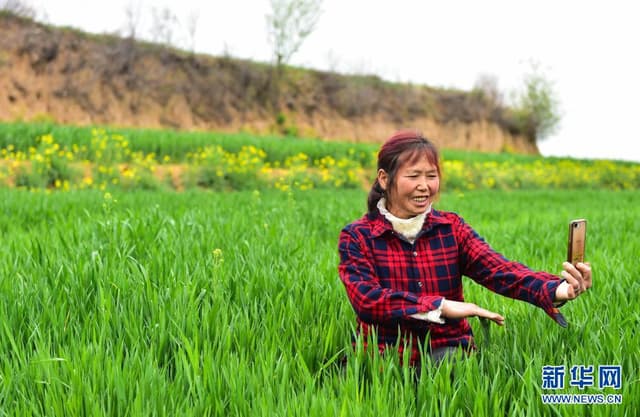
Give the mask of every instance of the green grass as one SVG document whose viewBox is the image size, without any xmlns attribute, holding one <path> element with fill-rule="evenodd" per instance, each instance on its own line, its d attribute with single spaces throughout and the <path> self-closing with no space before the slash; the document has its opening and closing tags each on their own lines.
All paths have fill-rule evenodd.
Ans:
<svg viewBox="0 0 640 417">
<path fill-rule="evenodd" d="M 588 218 L 587 256 L 594 267 L 594 288 L 583 297 L 562 308 L 571 326 L 563 330 L 538 309 L 494 294 L 470 281 L 465 283 L 465 298 L 506 316 L 505 328 L 492 327 L 490 343 L 485 339 L 477 320 L 471 320 L 480 346 L 479 353 L 462 362 L 426 369 L 416 386 L 408 368 L 400 366 L 396 358 L 354 354 L 349 343 L 355 317 L 337 275 L 337 237 L 342 226 L 362 215 L 366 194 L 362 191 L 308 191 L 300 193 L 261 192 L 216 193 L 114 192 L 112 198 L 96 191 L 49 194 L 0 189 L 0 234 L 3 239 L 0 268 L 0 416 L 53 415 L 169 416 L 324 415 L 373 416 L 474 415 L 588 416 L 633 415 L 639 408 L 638 314 L 633 305 L 638 289 L 640 241 L 632 236 L 640 227 L 637 214 L 640 192 L 582 191 L 485 191 L 442 195 L 437 207 L 458 212 L 499 251 L 534 268 L 558 272 L 565 253 L 567 222 L 574 217 Z M 623 365 L 621 391 L 586 389 L 586 393 L 622 393 L 623 405 L 543 405 L 540 398 L 542 365 Z M 347 366 L 337 365 L 346 354 Z M 557 393 L 579 392 L 574 387 Z"/>
<path fill-rule="evenodd" d="M 312 159 L 318 159 L 330 155 L 336 158 L 347 157 L 366 167 L 374 167 L 375 159 L 380 143 L 375 143 L 375 139 L 380 140 L 385 138 L 372 138 L 372 143 L 358 143 L 343 141 L 330 141 L 311 138 L 295 138 L 272 135 L 245 133 L 228 133 L 204 131 L 180 131 L 168 129 L 149 129 L 123 128 L 104 126 L 78 126 L 47 123 L 0 122 L 0 149 L 13 145 L 16 149 L 25 151 L 31 146 L 38 147 L 38 137 L 50 133 L 61 146 L 91 145 L 92 129 L 98 128 L 105 129 L 108 134 L 121 134 L 130 142 L 131 150 L 154 154 L 161 157 L 166 155 L 177 161 L 183 161 L 189 153 L 210 145 L 219 145 L 229 152 L 237 153 L 242 147 L 251 145 L 264 150 L 267 154 L 267 162 L 283 162 L 286 158 L 303 152 Z M 495 153 L 450 149 L 442 149 L 443 159 L 461 161 L 467 163 L 478 163 L 493 161 L 499 163 L 508 162 L 528 164 L 541 160 L 560 162 L 569 159 L 509 153 Z M 636 165 L 630 162 L 615 161 L 623 165 Z M 590 164 L 590 160 L 580 160 L 580 164 Z"/>
<path fill-rule="evenodd" d="M 206 146 L 219 145 L 229 152 L 236 153 L 244 146 L 252 145 L 265 151 L 267 155 L 266 162 L 284 161 L 288 157 L 303 152 L 313 160 L 332 154 L 335 158 L 346 157 L 371 167 L 373 154 L 380 145 L 372 144 L 331 141 L 307 138 L 295 138 L 272 135 L 260 135 L 248 133 L 227 133 L 203 131 L 179 131 L 167 129 L 140 129 L 111 127 L 62 125 L 50 123 L 0 123 L 0 149 L 13 145 L 18 150 L 26 151 L 31 146 L 37 147 L 39 137 L 46 134 L 52 134 L 56 142 L 62 146 L 91 145 L 92 131 L 95 127 L 105 129 L 108 134 L 121 134 L 129 141 L 131 150 L 154 154 L 161 157 L 168 156 L 175 161 L 184 161 L 188 154 Z"/>
<path fill-rule="evenodd" d="M 0 123 L 0 186 L 42 189 L 46 187 L 59 189 L 114 188 L 120 190 L 170 188 L 181 190 L 202 187 L 212 190 L 251 190 L 257 188 L 297 189 L 322 188 L 361 188 L 375 177 L 378 144 L 338 142 L 288 137 L 262 136 L 245 133 L 182 132 L 166 130 L 122 129 L 99 129 L 49 124 Z M 445 149 L 442 156 L 443 190 L 460 191 L 484 189 L 593 189 L 636 190 L 640 188 L 640 163 L 603 160 L 581 160 L 500 153 L 487 153 Z"/>
</svg>

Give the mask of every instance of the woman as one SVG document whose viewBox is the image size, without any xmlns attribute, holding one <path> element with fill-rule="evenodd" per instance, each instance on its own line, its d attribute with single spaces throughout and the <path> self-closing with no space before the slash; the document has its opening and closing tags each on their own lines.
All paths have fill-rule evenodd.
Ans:
<svg viewBox="0 0 640 417">
<path fill-rule="evenodd" d="M 561 326 L 567 325 L 557 306 L 574 299 L 592 286 L 591 271 L 589 263 L 563 264 L 562 278 L 545 272 L 534 272 L 523 264 L 507 260 L 493 249 L 456 213 L 433 210 L 432 205 L 439 193 L 441 173 L 437 148 L 418 132 L 405 130 L 395 133 L 379 150 L 377 178 L 368 196 L 368 213 L 342 230 L 339 241 L 340 264 L 339 273 L 357 317 L 358 330 L 366 344 L 367 337 L 375 335 L 380 352 L 397 345 L 402 358 L 404 348 L 410 348 L 410 364 L 419 365 L 421 350 L 428 352 L 436 362 L 460 349 L 474 349 L 472 331 L 466 318 L 474 316 L 488 319 L 501 326 L 505 321 L 501 315 L 464 301 L 462 290 L 462 275 L 467 276 L 496 293 L 531 303 L 541 308 Z"/>
</svg>

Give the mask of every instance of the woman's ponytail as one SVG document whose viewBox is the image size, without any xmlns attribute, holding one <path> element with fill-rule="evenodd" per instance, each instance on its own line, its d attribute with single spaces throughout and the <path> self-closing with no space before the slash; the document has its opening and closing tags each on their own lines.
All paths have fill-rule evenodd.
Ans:
<svg viewBox="0 0 640 417">
<path fill-rule="evenodd" d="M 378 201 L 385 196 L 384 191 L 378 181 L 378 179 L 376 179 L 368 194 L 367 204 L 369 213 L 375 212 L 377 205 Z"/>
</svg>

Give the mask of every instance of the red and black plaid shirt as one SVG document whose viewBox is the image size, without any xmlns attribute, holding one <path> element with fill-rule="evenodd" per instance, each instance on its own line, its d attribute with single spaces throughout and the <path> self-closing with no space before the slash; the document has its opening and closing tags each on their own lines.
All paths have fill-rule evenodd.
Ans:
<svg viewBox="0 0 640 417">
<path fill-rule="evenodd" d="M 401 356 L 405 345 L 411 346 L 410 362 L 419 364 L 421 347 L 433 349 L 445 346 L 473 347 L 472 331 L 467 320 L 446 319 L 444 324 L 433 323 L 409 317 L 410 315 L 437 309 L 443 298 L 464 302 L 462 290 L 462 275 L 466 276 L 495 292 L 513 298 L 525 301 L 540 307 L 562 326 L 567 325 L 563 317 L 553 305 L 553 295 L 561 278 L 545 272 L 535 272 L 522 264 L 508 260 L 492 249 L 458 214 L 433 210 L 428 214 L 421 230 L 413 244 L 396 233 L 388 220 L 376 210 L 344 228 L 340 234 L 339 245 L 340 260 L 339 273 L 357 317 L 359 331 L 365 342 L 374 329 L 380 351 L 391 345 L 398 345 Z M 429 334 L 429 346 L 425 346 Z"/>
</svg>

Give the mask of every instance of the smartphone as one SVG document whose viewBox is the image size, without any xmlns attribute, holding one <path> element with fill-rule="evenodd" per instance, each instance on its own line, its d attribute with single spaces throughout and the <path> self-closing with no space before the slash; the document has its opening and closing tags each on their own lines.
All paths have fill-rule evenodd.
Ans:
<svg viewBox="0 0 640 417">
<path fill-rule="evenodd" d="M 567 260 L 574 265 L 580 262 L 584 262 L 585 245 L 586 237 L 586 229 L 587 223 L 586 219 L 576 219 L 569 222 L 568 246 L 568 251 Z"/>
</svg>

